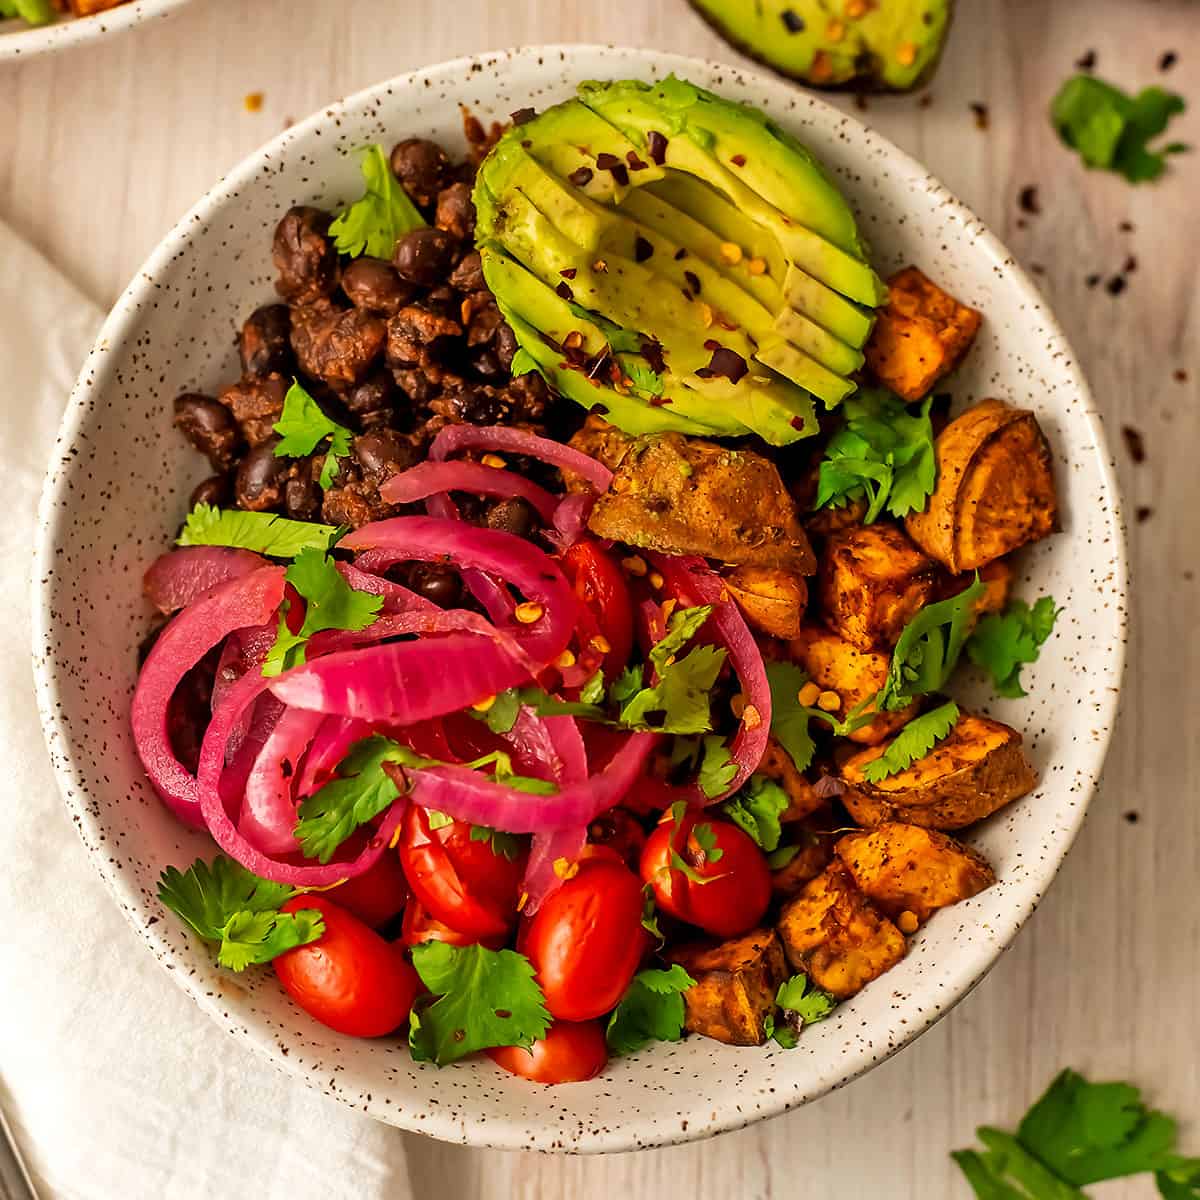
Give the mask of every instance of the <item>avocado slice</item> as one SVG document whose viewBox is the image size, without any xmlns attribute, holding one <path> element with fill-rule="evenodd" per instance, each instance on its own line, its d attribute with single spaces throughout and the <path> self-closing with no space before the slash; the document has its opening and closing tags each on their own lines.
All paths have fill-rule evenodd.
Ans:
<svg viewBox="0 0 1200 1200">
<path fill-rule="evenodd" d="M 482 164 L 476 182 L 477 236 L 488 282 L 523 347 L 551 383 L 589 409 L 601 404 L 619 426 L 639 404 L 657 411 L 635 419 L 654 428 L 739 436 L 751 431 L 780 446 L 817 432 L 814 398 L 831 408 L 853 391 L 865 341 L 886 291 L 866 260 L 852 212 L 824 169 L 805 148 L 761 115 L 673 77 L 652 85 L 632 81 L 582 84 L 578 96 L 508 131 Z"/>
<path fill-rule="evenodd" d="M 936 68 L 952 18 L 953 0 L 689 0 L 696 11 L 725 38 L 748 55 L 801 82 L 818 87 L 855 87 L 863 90 L 910 91 L 929 79 Z"/>
</svg>

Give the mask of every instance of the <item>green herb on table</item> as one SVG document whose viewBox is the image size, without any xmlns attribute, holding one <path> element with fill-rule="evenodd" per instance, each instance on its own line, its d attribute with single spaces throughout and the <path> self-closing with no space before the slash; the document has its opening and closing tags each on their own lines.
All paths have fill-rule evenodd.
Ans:
<svg viewBox="0 0 1200 1200">
<path fill-rule="evenodd" d="M 390 261 L 400 238 L 411 230 L 426 227 L 426 222 L 393 174 L 386 154 L 380 145 L 374 143 L 365 150 L 361 168 L 366 188 L 364 196 L 339 214 L 330 225 L 329 232 L 339 253 L 357 257 L 363 254 Z"/>
</svg>

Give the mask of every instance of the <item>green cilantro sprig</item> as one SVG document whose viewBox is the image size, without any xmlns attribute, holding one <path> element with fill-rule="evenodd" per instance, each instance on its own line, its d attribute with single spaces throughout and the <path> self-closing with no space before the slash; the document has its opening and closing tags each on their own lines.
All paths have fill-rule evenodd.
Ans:
<svg viewBox="0 0 1200 1200">
<path fill-rule="evenodd" d="M 842 404 L 847 424 L 830 439 L 818 475 L 818 491 L 814 507 L 842 506 L 853 500 L 867 499 L 867 509 L 863 523 L 871 524 L 885 511 L 900 519 L 913 511 L 923 511 L 937 479 L 933 432 L 929 416 L 932 399 L 927 399 L 916 414 L 898 397 L 882 389 L 861 390 Z"/>
<path fill-rule="evenodd" d="M 782 834 L 780 816 L 789 806 L 790 800 L 783 788 L 763 775 L 752 776 L 742 788 L 722 806 L 724 814 L 752 838 L 761 849 L 768 853 L 777 850 Z"/>
<path fill-rule="evenodd" d="M 655 1040 L 676 1042 L 682 1037 L 685 1015 L 683 993 L 696 984 L 681 965 L 675 964 L 667 969 L 649 969 L 637 972 L 620 1002 L 609 1018 L 606 1037 L 611 1054 L 618 1055 L 634 1053 Z"/>
<path fill-rule="evenodd" d="M 275 457 L 304 457 L 313 453 L 322 442 L 329 440 L 319 478 L 319 486 L 325 491 L 329 488 L 338 469 L 338 459 L 349 454 L 352 447 L 353 431 L 339 424 L 326 415 L 313 398 L 299 382 L 294 380 L 286 395 L 280 418 L 272 428 L 281 437 L 274 449 Z"/>
<path fill-rule="evenodd" d="M 1105 169 L 1121 174 L 1132 184 L 1157 179 L 1166 170 L 1167 156 L 1185 151 L 1190 148 L 1183 143 L 1171 142 L 1158 151 L 1150 150 L 1147 143 L 1164 132 L 1171 119 L 1185 110 L 1183 97 L 1156 87 L 1147 87 L 1132 97 L 1115 86 L 1087 74 L 1080 74 L 1068 80 L 1053 99 L 1050 114 L 1052 123 L 1064 143 L 1078 152 L 1087 167 Z"/>
<path fill-rule="evenodd" d="M 948 735 L 958 720 L 960 713 L 954 701 L 950 701 L 908 722 L 893 739 L 883 754 L 867 762 L 863 769 L 864 778 L 870 783 L 877 783 L 908 768 L 912 763 L 928 754 L 934 746 Z"/>
<path fill-rule="evenodd" d="M 1040 648 L 1049 637 L 1062 610 L 1056 607 L 1054 599 L 1048 596 L 1039 598 L 1032 607 L 1022 600 L 1013 600 L 1002 614 L 989 614 L 981 620 L 966 644 L 965 650 L 970 661 L 990 672 L 997 695 L 1008 698 L 1019 698 L 1027 695 L 1019 681 L 1022 667 L 1038 660 Z"/>
<path fill-rule="evenodd" d="M 962 1150 L 951 1153 L 979 1200 L 1086 1200 L 1085 1185 L 1153 1171 L 1159 1194 L 1167 1200 L 1194 1200 L 1200 1193 L 1200 1159 L 1182 1157 L 1174 1151 L 1177 1123 L 1164 1113 L 1146 1107 L 1138 1089 L 1126 1083 L 1091 1083 L 1073 1070 L 1063 1070 L 1023 1118 L 1015 1135 L 986 1125 L 976 1131 L 985 1148 Z"/>
<path fill-rule="evenodd" d="M 339 253 L 355 257 L 365 254 L 390 261 L 400 237 L 412 230 L 425 227 L 427 223 L 394 176 L 383 148 L 378 143 L 366 147 L 361 167 L 366 189 L 363 197 L 341 212 L 330 225 L 329 232 Z"/>
<path fill-rule="evenodd" d="M 425 987 L 438 999 L 431 1004 L 415 1006 L 410 1016 L 409 1046 L 414 1059 L 444 1066 L 482 1049 L 503 1046 L 529 1047 L 546 1034 L 552 1021 L 532 966 L 526 956 L 511 950 L 492 951 L 480 945 L 456 946 L 432 940 L 412 948 L 413 963 Z"/>
<path fill-rule="evenodd" d="M 345 530 L 334 526 L 294 520 L 268 513 L 217 508 L 205 503 L 198 503 L 191 511 L 177 540 L 179 546 L 213 545 L 246 549 L 277 558 L 293 558 L 305 549 L 328 550 Z"/>
<path fill-rule="evenodd" d="M 767 1014 L 765 1031 L 768 1038 L 772 1038 L 785 1049 L 794 1048 L 798 1041 L 799 1033 L 803 1026 L 825 1019 L 836 1006 L 836 1000 L 826 992 L 812 984 L 804 973 L 793 976 L 780 985 L 776 995 L 776 1003 L 781 1011 L 783 1022 L 776 1021 L 772 1014 Z"/>
<path fill-rule="evenodd" d="M 361 631 L 375 622 L 382 607 L 384 597 L 352 589 L 325 552 L 310 548 L 301 550 L 285 573 L 286 580 L 306 602 L 304 619 L 299 632 L 291 633 L 287 618 L 291 603 L 286 599 L 282 602 L 275 641 L 268 653 L 262 668 L 263 676 L 275 676 L 305 661 L 305 645 L 315 633 L 326 630 Z"/>
<path fill-rule="evenodd" d="M 279 906 L 299 893 L 296 888 L 262 879 L 224 855 L 217 855 L 209 865 L 199 858 L 185 872 L 169 866 L 161 872 L 157 897 L 206 941 L 218 943 L 218 963 L 237 972 L 252 964 L 268 962 L 283 952 L 316 940 L 325 932 L 320 911 L 306 908 L 292 913 L 282 913 Z"/>
</svg>

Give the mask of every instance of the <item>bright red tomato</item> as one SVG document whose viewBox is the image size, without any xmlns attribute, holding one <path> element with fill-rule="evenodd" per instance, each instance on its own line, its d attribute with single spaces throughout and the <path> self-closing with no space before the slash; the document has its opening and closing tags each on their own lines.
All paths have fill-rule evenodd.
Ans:
<svg viewBox="0 0 1200 1200">
<path fill-rule="evenodd" d="M 493 852 L 489 841 L 471 839 L 471 824 L 455 821 L 431 831 L 426 809 L 411 803 L 403 819 L 399 852 L 404 873 L 414 894 L 431 916 L 474 941 L 506 934 L 516 919 L 520 880 L 524 869 L 523 854 L 513 861 Z"/>
<path fill-rule="evenodd" d="M 317 1020 L 340 1033 L 361 1037 L 378 1037 L 395 1031 L 408 1017 L 414 998 L 421 989 L 420 979 L 399 945 L 387 942 L 364 923 L 322 895 L 310 893 L 293 897 L 281 907 L 286 913 L 300 909 L 318 909 L 324 917 L 325 933 L 316 941 L 286 952 L 274 960 L 275 970 L 286 991 L 298 1005 Z"/>
<path fill-rule="evenodd" d="M 489 1057 L 505 1070 L 534 1082 L 552 1084 L 582 1081 L 595 1077 L 606 1065 L 608 1053 L 602 1025 L 598 1020 L 579 1023 L 556 1021 L 543 1039 L 536 1040 L 529 1050 L 514 1046 L 493 1048 L 486 1051 Z"/>
<path fill-rule="evenodd" d="M 463 934 L 432 917 L 416 898 L 411 898 L 405 909 L 402 925 L 401 940 L 404 945 L 411 947 L 427 941 L 439 941 L 456 946 L 465 946 L 480 943 L 491 949 L 501 949 L 506 941 L 505 935 L 481 939 L 474 936 Z"/>
<path fill-rule="evenodd" d="M 586 1021 L 609 1011 L 618 1003 L 638 967 L 649 938 L 641 926 L 643 899 L 639 878 L 607 853 L 584 859 L 576 875 L 565 882 L 543 902 L 536 914 L 522 923 L 517 945 L 533 964 L 549 1010 L 557 1020 Z"/>
<path fill-rule="evenodd" d="M 617 561 L 595 539 L 583 538 L 562 554 L 561 563 L 578 596 L 590 610 L 610 648 L 604 656 L 604 669 L 606 676 L 613 677 L 627 666 L 633 643 L 633 605 L 627 580 Z"/>
<path fill-rule="evenodd" d="M 397 855 L 384 853 L 368 870 L 340 885 L 329 894 L 334 902 L 354 915 L 371 927 L 377 929 L 399 914 L 409 896 L 409 888 Z"/>
<path fill-rule="evenodd" d="M 770 872 L 765 857 L 752 838 L 731 822 L 709 818 L 705 813 L 689 813 L 676 825 L 669 813 L 649 836 L 641 857 L 641 878 L 652 887 L 658 907 L 719 937 L 732 937 L 751 929 L 764 915 L 771 896 Z M 708 857 L 694 833 L 697 824 L 710 826 L 715 850 L 720 852 L 715 862 Z M 672 849 L 708 883 L 695 882 L 670 864 Z"/>
</svg>

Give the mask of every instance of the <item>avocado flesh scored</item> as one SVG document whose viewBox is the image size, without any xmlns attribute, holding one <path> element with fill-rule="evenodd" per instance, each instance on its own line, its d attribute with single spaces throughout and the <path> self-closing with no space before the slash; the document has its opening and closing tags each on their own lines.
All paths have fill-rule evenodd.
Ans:
<svg viewBox="0 0 1200 1200">
<path fill-rule="evenodd" d="M 943 46 L 952 11 L 952 0 L 877 0 L 856 17 L 847 14 L 855 10 L 842 0 L 690 0 L 694 8 L 734 45 L 786 75 L 812 85 L 834 87 L 855 83 L 897 91 L 911 90 L 931 74 Z"/>
</svg>

